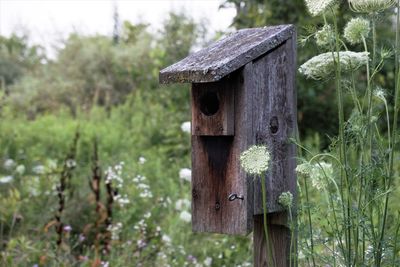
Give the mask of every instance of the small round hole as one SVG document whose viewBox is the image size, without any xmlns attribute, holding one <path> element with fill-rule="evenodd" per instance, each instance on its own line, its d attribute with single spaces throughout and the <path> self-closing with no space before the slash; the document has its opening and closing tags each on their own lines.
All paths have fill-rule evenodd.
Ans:
<svg viewBox="0 0 400 267">
<path fill-rule="evenodd" d="M 218 95 L 214 92 L 206 92 L 200 99 L 200 110 L 203 114 L 207 116 L 211 116 L 217 113 L 219 109 L 219 102 Z"/>
</svg>

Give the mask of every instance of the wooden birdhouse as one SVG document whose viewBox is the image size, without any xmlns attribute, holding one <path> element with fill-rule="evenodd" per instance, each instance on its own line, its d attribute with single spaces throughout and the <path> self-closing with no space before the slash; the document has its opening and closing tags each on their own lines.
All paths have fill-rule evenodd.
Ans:
<svg viewBox="0 0 400 267">
<path fill-rule="evenodd" d="M 191 83 L 192 135 L 192 224 L 194 232 L 210 232 L 230 234 L 248 234 L 253 228 L 253 215 L 263 214 L 260 179 L 246 174 L 240 165 L 240 154 L 254 144 L 266 144 L 271 153 L 272 158 L 267 176 L 267 198 L 268 212 L 279 212 L 283 210 L 277 201 L 281 192 L 290 191 L 295 195 L 296 182 L 295 175 L 295 147 L 288 139 L 294 137 L 296 130 L 296 94 L 294 86 L 295 82 L 296 36 L 295 29 L 291 24 L 278 26 L 240 30 L 214 43 L 210 46 L 160 71 L 160 83 Z"/>
</svg>

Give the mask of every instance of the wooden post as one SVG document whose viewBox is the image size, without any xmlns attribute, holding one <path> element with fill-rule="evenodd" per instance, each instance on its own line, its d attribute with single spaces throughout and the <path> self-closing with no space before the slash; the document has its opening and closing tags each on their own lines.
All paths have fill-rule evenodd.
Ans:
<svg viewBox="0 0 400 267">
<path fill-rule="evenodd" d="M 192 83 L 192 219 L 193 231 L 245 235 L 254 229 L 254 266 L 268 266 L 266 245 L 263 227 L 263 208 L 260 177 L 255 178 L 246 174 L 240 166 L 239 158 L 241 153 L 254 144 L 266 144 L 271 154 L 271 164 L 266 174 L 268 229 L 273 250 L 274 267 L 289 267 L 291 236 L 286 210 L 277 202 L 281 193 L 290 191 L 296 200 L 296 186 L 295 165 L 296 147 L 288 140 L 295 136 L 297 123 L 295 79 L 296 63 L 296 31 L 292 25 L 280 25 L 278 26 L 241 30 L 182 60 L 160 71 L 160 83 L 183 82 Z M 232 194 L 237 196 L 231 200 Z"/>
</svg>

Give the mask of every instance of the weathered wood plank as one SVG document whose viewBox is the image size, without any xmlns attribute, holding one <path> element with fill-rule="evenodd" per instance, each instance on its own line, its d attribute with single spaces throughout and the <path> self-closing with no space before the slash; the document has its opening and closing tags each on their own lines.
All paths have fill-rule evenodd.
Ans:
<svg viewBox="0 0 400 267">
<path fill-rule="evenodd" d="M 287 226 L 280 223 L 276 224 L 276 220 L 283 220 L 280 218 L 282 214 L 286 215 L 286 212 L 281 214 L 268 214 L 268 233 L 270 242 L 270 246 L 272 246 L 272 253 L 271 258 L 267 258 L 271 255 L 267 254 L 268 249 L 264 230 L 263 215 L 256 215 L 254 218 L 254 231 L 253 236 L 254 240 L 253 244 L 254 250 L 254 267 L 273 267 L 277 266 L 282 267 L 296 266 L 294 259 L 289 257 L 290 251 L 291 235 L 290 230 Z M 269 262 L 274 264 L 271 266 L 268 264 Z M 292 260 L 292 265 L 290 265 L 290 260 Z M 293 251 L 296 248 L 292 248 Z"/>
<path fill-rule="evenodd" d="M 240 166 L 239 158 L 241 152 L 248 148 L 252 141 L 252 127 L 247 123 L 252 122 L 252 106 L 250 105 L 252 97 L 250 87 L 253 87 L 252 65 L 251 63 L 223 80 L 226 84 L 227 88 L 231 88 L 230 94 L 234 95 L 235 103 L 234 114 L 235 136 L 192 136 L 192 227 L 194 232 L 210 232 L 241 235 L 247 235 L 253 228 L 253 197 L 252 184 L 253 178 L 247 176 Z M 230 194 L 235 194 L 244 198 L 232 201 L 228 199 Z"/>
<path fill-rule="evenodd" d="M 227 78 L 214 83 L 196 83 L 192 84 L 192 135 L 207 136 L 219 136 L 234 135 L 234 93 L 232 93 L 232 85 L 228 82 L 226 82 Z"/>
<path fill-rule="evenodd" d="M 272 156 L 269 169 L 266 175 L 267 201 L 268 212 L 278 212 L 284 210 L 278 203 L 278 198 L 282 192 L 289 191 L 296 196 L 296 186 L 295 165 L 296 149 L 295 145 L 290 143 L 289 138 L 294 137 L 296 132 L 297 119 L 296 108 L 296 95 L 294 86 L 295 68 L 295 39 L 290 39 L 264 56 L 253 62 L 255 81 L 255 87 L 253 93 L 253 123 L 255 143 L 260 144 L 266 144 L 270 151 Z M 254 214 L 263 214 L 262 204 L 261 179 L 255 179 L 254 190 Z"/>
<path fill-rule="evenodd" d="M 174 64 L 160 71 L 159 76 L 160 83 L 196 83 L 217 81 L 248 63 L 278 46 L 292 36 L 294 31 L 293 25 L 281 25 L 261 28 L 245 29 L 241 30 L 222 39 L 214 43 L 210 46 L 197 52 Z"/>
</svg>

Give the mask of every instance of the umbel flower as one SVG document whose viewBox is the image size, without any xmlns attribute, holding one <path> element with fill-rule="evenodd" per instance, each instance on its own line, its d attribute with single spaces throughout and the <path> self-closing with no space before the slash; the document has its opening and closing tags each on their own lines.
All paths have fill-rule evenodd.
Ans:
<svg viewBox="0 0 400 267">
<path fill-rule="evenodd" d="M 391 7 L 395 4 L 396 0 L 349 0 L 350 7 L 354 12 L 367 13 L 371 13 L 380 12 L 385 10 Z"/>
<path fill-rule="evenodd" d="M 269 164 L 270 158 L 270 154 L 266 146 L 261 145 L 259 146 L 256 145 L 251 147 L 247 150 L 242 153 L 240 157 L 240 161 L 243 168 L 247 173 L 255 175 L 259 175 L 266 171 L 267 171 Z"/>
<path fill-rule="evenodd" d="M 333 6 L 336 2 L 336 0 L 305 0 L 307 8 L 309 12 L 312 16 L 316 16 L 321 15 L 326 12 L 329 7 Z"/>
<path fill-rule="evenodd" d="M 278 203 L 284 207 L 285 208 L 290 209 L 292 207 L 293 201 L 293 196 L 291 192 L 287 191 L 287 192 L 282 192 L 278 199 Z"/>
<path fill-rule="evenodd" d="M 352 44 L 357 44 L 362 42 L 364 37 L 364 39 L 368 37 L 370 30 L 370 24 L 369 20 L 362 18 L 352 18 L 347 24 L 344 30 L 344 36 L 349 43 Z"/>
<path fill-rule="evenodd" d="M 315 35 L 316 44 L 321 47 L 324 47 L 328 45 L 333 42 L 334 38 L 334 33 L 331 26 L 329 24 L 325 24 L 322 29 L 316 32 Z"/>
<path fill-rule="evenodd" d="M 312 58 L 299 67 L 299 72 L 307 77 L 312 79 L 319 80 L 327 77 L 335 71 L 335 67 L 336 53 L 332 54 L 332 52 L 328 52 L 316 56 Z M 369 52 L 364 52 L 341 51 L 339 54 L 341 70 L 344 71 L 350 71 L 355 70 L 364 65 L 366 65 L 369 59 Z"/>
</svg>

